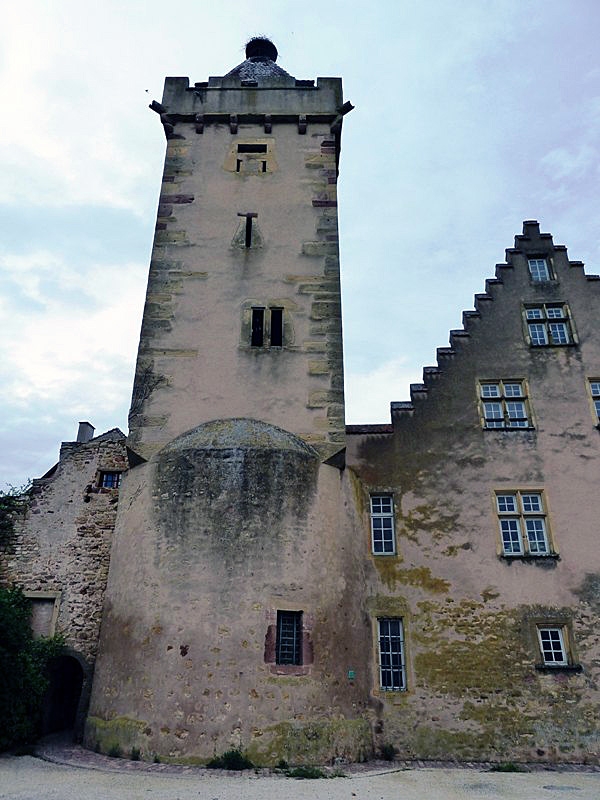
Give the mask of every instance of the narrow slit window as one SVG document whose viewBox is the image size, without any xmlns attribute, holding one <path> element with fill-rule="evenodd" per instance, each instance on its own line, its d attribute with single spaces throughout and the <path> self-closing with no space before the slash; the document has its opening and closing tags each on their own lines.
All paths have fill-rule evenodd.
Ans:
<svg viewBox="0 0 600 800">
<path fill-rule="evenodd" d="M 262 154 L 267 154 L 267 144 L 243 144 L 239 143 L 237 147 L 237 152 L 241 154 L 243 153 Z"/>
<path fill-rule="evenodd" d="M 262 162 L 262 172 L 265 173 L 267 172 L 267 162 L 268 161 L 264 160 Z"/>
<path fill-rule="evenodd" d="M 241 167 L 242 161 L 239 159 L 237 159 L 236 162 L 236 172 L 238 172 L 238 174 L 241 170 Z"/>
<path fill-rule="evenodd" d="M 252 308 L 251 347 L 262 347 L 264 343 L 264 308 Z"/>
<path fill-rule="evenodd" d="M 271 328 L 270 343 L 272 347 L 282 347 L 283 343 L 283 309 L 279 308 L 272 308 L 270 311 L 270 322 Z"/>
</svg>

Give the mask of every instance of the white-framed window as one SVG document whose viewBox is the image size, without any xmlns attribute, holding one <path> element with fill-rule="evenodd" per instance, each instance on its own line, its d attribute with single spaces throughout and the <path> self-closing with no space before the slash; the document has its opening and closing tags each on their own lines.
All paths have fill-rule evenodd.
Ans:
<svg viewBox="0 0 600 800">
<path fill-rule="evenodd" d="M 530 305 L 525 308 L 525 314 L 530 342 L 532 346 L 537 347 L 574 344 L 574 340 L 568 307 L 561 303 L 547 303 L 534 306 Z"/>
<path fill-rule="evenodd" d="M 481 414 L 484 428 L 489 429 L 524 428 L 532 428 L 532 423 L 525 383 L 517 380 L 502 380 L 498 381 L 480 381 L 479 390 Z"/>
<path fill-rule="evenodd" d="M 497 491 L 495 497 L 503 556 L 547 556 L 552 555 L 549 540 L 545 509 L 542 492 L 532 491 Z"/>
<path fill-rule="evenodd" d="M 302 665 L 302 611 L 291 611 L 277 610 L 277 617 L 276 644 L 276 656 L 275 660 L 277 665 Z"/>
<path fill-rule="evenodd" d="M 600 423 L 600 379 L 589 379 L 589 388 L 592 400 L 593 405 L 595 410 L 596 420 L 597 423 Z"/>
<path fill-rule="evenodd" d="M 565 640 L 565 631 L 563 627 L 559 626 L 538 626 L 537 630 L 543 666 L 566 666 L 569 664 L 568 653 Z"/>
<path fill-rule="evenodd" d="M 370 499 L 371 533 L 372 539 L 372 553 L 378 555 L 389 555 L 395 553 L 395 539 L 394 516 L 393 496 L 389 494 L 371 494 Z"/>
<path fill-rule="evenodd" d="M 404 691 L 406 687 L 405 652 L 404 641 L 403 620 L 399 618 L 378 618 L 378 639 L 380 688 L 385 691 Z"/>
<path fill-rule="evenodd" d="M 530 276 L 533 282 L 543 282 L 551 280 L 551 274 L 547 260 L 543 258 L 534 258 L 528 260 L 528 264 Z"/>
</svg>

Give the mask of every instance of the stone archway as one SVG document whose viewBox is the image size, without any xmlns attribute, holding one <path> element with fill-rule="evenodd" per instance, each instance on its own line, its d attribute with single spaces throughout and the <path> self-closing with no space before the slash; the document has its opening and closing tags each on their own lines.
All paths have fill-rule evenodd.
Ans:
<svg viewBox="0 0 600 800">
<path fill-rule="evenodd" d="M 50 682 L 43 701 L 42 724 L 42 731 L 43 735 L 77 728 L 79 710 L 85 675 L 84 670 L 78 659 L 71 655 L 61 655 L 51 661 L 48 667 L 48 675 Z"/>
</svg>

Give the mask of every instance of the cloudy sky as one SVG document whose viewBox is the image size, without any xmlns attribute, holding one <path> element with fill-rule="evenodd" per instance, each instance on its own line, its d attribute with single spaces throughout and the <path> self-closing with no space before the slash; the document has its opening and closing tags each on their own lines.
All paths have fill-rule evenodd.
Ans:
<svg viewBox="0 0 600 800">
<path fill-rule="evenodd" d="M 600 271 L 600 217 L 598 206 L 600 115 L 600 4 L 595 0 L 307 0 L 230 0 L 226 3 L 182 0 L 175 4 L 146 0 L 21 0 L 4 8 L 0 38 L 0 101 L 3 123 L 0 133 L 0 409 L 0 486 L 40 476 L 57 460 L 59 441 L 75 439 L 78 420 L 90 420 L 99 433 L 116 425 L 125 431 L 165 143 L 158 117 L 147 108 L 152 99 L 160 100 L 164 75 L 188 75 L 193 82 L 224 74 L 244 58 L 244 43 L 251 35 L 268 34 L 279 48 L 279 64 L 296 77 L 343 76 L 345 95 L 356 107 L 344 123 L 340 191 L 347 409 L 348 423 L 389 421 L 389 401 L 409 399 L 409 382 L 420 381 L 423 366 L 435 363 L 435 347 L 448 345 L 448 329 L 460 327 L 462 309 L 468 309 L 526 219 L 535 219 L 593 273 Z"/>
</svg>

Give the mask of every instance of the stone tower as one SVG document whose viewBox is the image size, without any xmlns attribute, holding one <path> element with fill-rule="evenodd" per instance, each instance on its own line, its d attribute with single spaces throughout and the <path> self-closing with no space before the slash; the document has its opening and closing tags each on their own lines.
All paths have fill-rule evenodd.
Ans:
<svg viewBox="0 0 600 800">
<path fill-rule="evenodd" d="M 257 763 L 317 761 L 339 755 L 358 759 L 370 748 L 370 732 L 360 710 L 364 689 L 353 682 L 355 661 L 342 658 L 362 617 L 349 576 L 358 576 L 360 553 L 346 540 L 340 477 L 345 449 L 336 186 L 342 119 L 346 110 L 339 78 L 296 80 L 276 64 L 277 48 L 267 39 L 254 39 L 247 45 L 245 61 L 224 76 L 191 85 L 187 78 L 166 78 L 162 102 L 150 106 L 160 114 L 167 140 L 167 150 L 130 415 L 130 469 L 122 484 L 86 740 L 90 747 L 140 748 L 144 756 L 203 761 L 233 746 L 247 750 Z"/>
</svg>

